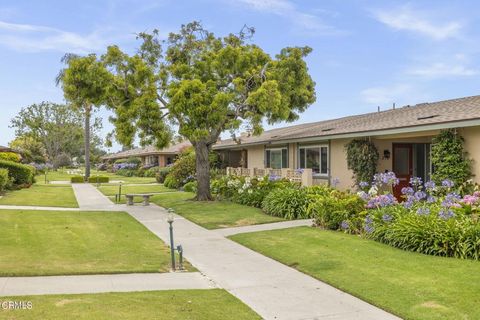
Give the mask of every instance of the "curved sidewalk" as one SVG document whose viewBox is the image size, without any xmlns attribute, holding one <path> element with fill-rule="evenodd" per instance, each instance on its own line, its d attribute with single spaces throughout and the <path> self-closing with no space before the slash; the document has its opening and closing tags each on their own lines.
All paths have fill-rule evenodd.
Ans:
<svg viewBox="0 0 480 320">
<path fill-rule="evenodd" d="M 357 298 L 272 259 L 251 250 L 226 238 L 219 232 L 215 230 L 207 230 L 179 216 L 175 216 L 174 229 L 175 244 L 183 245 L 185 258 L 220 287 L 225 289 L 240 299 L 265 319 L 324 319 L 365 320 L 389 320 L 398 318 Z M 81 189 L 75 192 L 80 207 L 98 205 L 95 209 L 100 210 L 114 206 L 117 211 L 126 211 L 165 242 L 169 244 L 169 235 L 166 210 L 155 205 L 145 207 L 140 205 L 132 206 L 119 205 L 115 206 L 93 186 L 85 184 Z"/>
</svg>

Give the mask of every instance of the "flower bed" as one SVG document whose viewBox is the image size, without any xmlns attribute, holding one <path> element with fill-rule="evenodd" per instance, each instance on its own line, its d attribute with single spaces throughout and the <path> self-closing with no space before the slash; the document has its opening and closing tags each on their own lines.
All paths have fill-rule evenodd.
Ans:
<svg viewBox="0 0 480 320">
<path fill-rule="evenodd" d="M 360 226 L 358 221 L 344 220 L 344 230 L 348 232 L 360 233 L 370 238 L 402 249 L 426 254 L 461 258 L 480 259 L 480 225 L 479 221 L 480 205 L 480 192 L 476 186 L 473 193 L 460 195 L 453 182 L 447 179 L 438 185 L 431 181 L 424 183 L 417 177 L 410 178 L 410 186 L 402 188 L 402 200 L 400 204 L 390 191 L 398 182 L 393 173 L 377 174 L 372 183 L 360 183 L 361 191 L 357 194 L 366 202 L 367 213 Z M 351 229 L 352 224 L 355 228 Z"/>
</svg>

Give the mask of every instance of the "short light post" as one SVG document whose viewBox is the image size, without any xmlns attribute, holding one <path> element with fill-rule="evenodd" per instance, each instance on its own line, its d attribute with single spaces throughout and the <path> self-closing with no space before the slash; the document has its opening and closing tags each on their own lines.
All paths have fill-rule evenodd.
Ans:
<svg viewBox="0 0 480 320">
<path fill-rule="evenodd" d="M 171 267 L 172 271 L 175 271 L 176 270 L 175 261 L 175 251 L 173 235 L 173 229 L 174 215 L 174 211 L 171 207 L 167 209 L 168 213 L 167 217 L 167 221 L 169 224 L 170 243 L 171 257 Z"/>
<path fill-rule="evenodd" d="M 116 196 L 116 201 L 117 203 L 121 201 L 122 186 L 122 182 L 119 183 L 119 187 L 118 194 Z"/>
<path fill-rule="evenodd" d="M 97 183 L 96 182 L 97 188 L 100 186 L 99 176 L 97 173 L 96 177 L 96 181 Z"/>
<path fill-rule="evenodd" d="M 48 183 L 47 176 L 48 169 L 46 167 L 45 170 L 45 184 L 47 184 Z"/>
</svg>

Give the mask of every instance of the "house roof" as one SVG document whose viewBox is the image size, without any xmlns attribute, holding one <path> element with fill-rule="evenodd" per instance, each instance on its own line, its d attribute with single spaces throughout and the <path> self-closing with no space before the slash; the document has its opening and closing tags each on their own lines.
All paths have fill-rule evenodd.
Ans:
<svg viewBox="0 0 480 320">
<path fill-rule="evenodd" d="M 12 149 L 8 147 L 4 146 L 1 146 L 0 144 L 0 152 L 8 152 L 12 151 Z"/>
<path fill-rule="evenodd" d="M 136 148 L 128 150 L 122 151 L 112 154 L 107 155 L 102 157 L 103 160 L 117 159 L 121 159 L 130 157 L 135 156 L 158 155 L 165 154 L 178 154 L 186 148 L 191 146 L 191 142 L 185 141 L 180 143 L 174 144 L 160 150 L 153 146 L 149 146 L 142 148 Z"/>
<path fill-rule="evenodd" d="M 232 148 L 247 145 L 308 140 L 318 138 L 319 140 L 340 138 L 355 135 L 359 136 L 381 134 L 393 129 L 404 129 L 408 131 L 419 131 L 451 127 L 456 127 L 476 125 L 480 125 L 480 95 L 429 103 L 425 103 L 377 112 L 350 116 L 336 119 L 290 126 L 266 131 L 257 136 L 242 136 L 239 144 L 232 139 L 220 141 L 215 145 L 214 149 Z"/>
</svg>

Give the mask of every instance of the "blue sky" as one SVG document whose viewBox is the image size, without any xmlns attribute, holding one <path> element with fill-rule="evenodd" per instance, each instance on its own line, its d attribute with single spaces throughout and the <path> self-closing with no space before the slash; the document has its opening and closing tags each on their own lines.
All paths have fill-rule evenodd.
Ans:
<svg viewBox="0 0 480 320">
<path fill-rule="evenodd" d="M 88 53 L 93 52 L 102 53 L 109 44 L 117 44 L 132 53 L 137 45 L 134 33 L 158 28 L 163 35 L 176 30 L 181 24 L 197 19 L 218 35 L 239 31 L 244 24 L 255 27 L 256 33 L 253 41 L 273 55 L 284 46 L 307 45 L 315 49 L 308 59 L 309 69 L 317 85 L 317 102 L 301 115 L 299 122 L 308 122 L 374 111 L 379 105 L 383 109 L 390 108 L 394 101 L 397 106 L 480 94 L 480 23 L 478 14 L 480 5 L 477 1 L 372 1 L 350 0 L 299 1 L 291 0 L 206 0 L 186 1 L 154 0 L 121 0 L 43 1 L 1 0 L 0 5 L 0 110 L 2 110 L 0 144 L 5 146 L 14 136 L 14 131 L 8 127 L 11 118 L 23 107 L 36 102 L 46 101 L 63 102 L 62 91 L 55 86 L 54 79 L 61 66 L 60 60 L 65 52 Z M 112 129 L 107 120 L 108 112 L 103 111 L 105 132 Z"/>
</svg>

